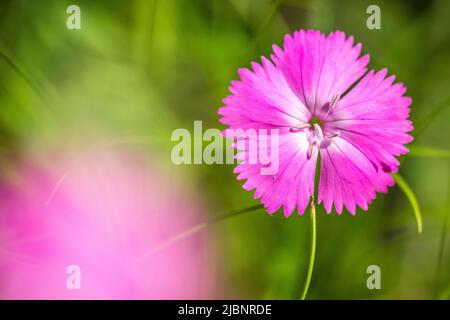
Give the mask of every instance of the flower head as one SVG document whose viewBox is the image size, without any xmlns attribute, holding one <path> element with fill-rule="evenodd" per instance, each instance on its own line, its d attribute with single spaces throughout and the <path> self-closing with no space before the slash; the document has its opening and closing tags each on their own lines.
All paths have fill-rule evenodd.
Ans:
<svg viewBox="0 0 450 320">
<path fill-rule="evenodd" d="M 255 190 L 255 198 L 260 198 L 268 212 L 272 213 L 283 207 L 285 216 L 289 216 L 296 207 L 299 214 L 303 213 L 314 193 L 315 175 L 317 160 L 320 154 L 318 202 L 323 204 L 327 212 L 331 212 L 333 206 L 340 215 L 344 206 L 351 214 L 355 214 L 357 205 L 365 211 L 378 192 L 386 192 L 394 183 L 391 173 L 397 171 L 399 163 L 396 157 L 409 151 L 404 145 L 413 140 L 408 133 L 413 127 L 409 117 L 411 99 L 404 96 L 406 89 L 401 83 L 394 84 L 394 76 L 387 77 L 387 70 L 367 72 L 368 55 L 360 56 L 361 44 L 353 44 L 353 37 L 346 37 L 344 33 L 339 31 L 326 35 L 314 30 L 301 30 L 285 37 L 283 48 L 273 46 L 274 53 L 270 60 L 262 56 L 262 64 L 252 63 L 252 70 L 239 69 L 240 81 L 233 81 L 230 88 L 232 94 L 224 99 L 225 106 L 220 108 L 221 122 L 233 129 L 245 129 L 276 128 L 279 133 L 279 171 L 272 175 L 261 174 L 260 163 L 240 162 L 235 169 L 239 179 L 245 179 L 244 190 Z M 251 151 L 244 148 L 242 154 Z"/>
</svg>

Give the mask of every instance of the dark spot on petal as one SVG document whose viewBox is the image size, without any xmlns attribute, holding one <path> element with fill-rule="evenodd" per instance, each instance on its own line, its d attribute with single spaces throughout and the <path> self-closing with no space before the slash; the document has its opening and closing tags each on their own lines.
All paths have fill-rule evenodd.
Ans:
<svg viewBox="0 0 450 320">
<path fill-rule="evenodd" d="M 381 163 L 383 171 L 387 173 L 391 173 L 392 172 L 391 167 L 384 163 Z"/>
</svg>

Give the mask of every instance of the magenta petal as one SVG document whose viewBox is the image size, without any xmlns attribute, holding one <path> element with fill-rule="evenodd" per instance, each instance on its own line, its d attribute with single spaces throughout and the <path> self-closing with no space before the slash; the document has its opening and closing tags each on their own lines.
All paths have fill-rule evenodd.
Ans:
<svg viewBox="0 0 450 320">
<path fill-rule="evenodd" d="M 366 72 L 366 66 L 369 61 L 368 55 L 360 58 L 361 44 L 353 45 L 353 37 L 346 38 L 345 34 L 339 31 L 331 33 L 327 36 L 318 31 L 310 30 L 306 31 L 300 30 L 291 35 L 286 35 L 283 50 L 275 46 L 273 60 L 283 73 L 296 94 L 311 111 L 322 108 L 335 94 L 342 94 L 357 80 Z"/>
<path fill-rule="evenodd" d="M 310 116 L 310 112 L 297 97 L 288 84 L 282 72 L 275 67 L 270 61 L 263 57 L 262 60 L 262 66 L 256 63 L 252 63 L 253 72 L 247 69 L 240 69 L 239 73 L 241 81 L 233 81 L 230 90 L 233 94 L 224 99 L 225 106 L 219 109 L 219 114 L 223 116 L 221 122 L 230 126 L 230 127 L 243 129 L 254 128 L 292 127 L 307 121 Z"/>
<path fill-rule="evenodd" d="M 412 122 L 408 120 L 410 109 L 411 99 L 403 96 L 406 90 L 401 83 L 392 85 L 393 77 L 386 78 L 387 71 L 382 69 L 379 73 L 370 72 L 342 99 L 331 113 L 326 127 L 329 132 L 339 131 L 342 138 L 347 140 L 363 153 L 381 170 L 387 165 L 391 172 L 395 172 L 399 164 L 395 157 L 407 153 L 408 149 L 403 145 L 412 141 L 412 137 L 407 133 L 413 130 Z"/>
<path fill-rule="evenodd" d="M 321 162 L 318 203 L 323 202 L 326 212 L 331 213 L 333 203 L 337 213 L 342 214 L 343 205 L 351 214 L 355 214 L 357 205 L 366 211 L 368 205 L 375 197 L 377 192 L 386 192 L 388 186 L 392 186 L 394 182 L 391 176 L 387 173 L 383 171 L 378 171 L 372 162 L 360 151 L 349 142 L 341 138 L 335 138 L 329 146 L 320 150 Z"/>
<path fill-rule="evenodd" d="M 247 179 L 243 187 L 247 190 L 255 189 L 255 198 L 261 198 L 261 201 L 269 213 L 273 213 L 283 207 L 285 216 L 290 216 L 296 207 L 299 214 L 302 214 L 308 205 L 314 189 L 314 176 L 317 159 L 317 152 L 308 160 L 307 155 L 308 145 L 306 133 L 297 133 L 295 134 L 286 134 L 280 136 L 280 146 L 279 169 L 277 173 L 273 175 L 262 175 L 260 171 L 262 165 L 258 164 L 251 165 L 242 163 L 237 166 L 235 172 L 239 173 L 238 179 Z"/>
</svg>

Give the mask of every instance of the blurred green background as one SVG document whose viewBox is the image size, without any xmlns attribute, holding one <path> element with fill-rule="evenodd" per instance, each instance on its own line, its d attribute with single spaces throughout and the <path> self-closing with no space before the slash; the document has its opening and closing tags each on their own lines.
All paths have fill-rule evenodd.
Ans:
<svg viewBox="0 0 450 320">
<path fill-rule="evenodd" d="M 88 147 L 93 136 L 139 146 L 144 150 L 157 150 L 165 161 L 170 165 L 171 132 L 181 127 L 193 130 L 193 120 L 203 120 L 203 128 L 224 128 L 218 121 L 217 110 L 221 105 L 230 81 L 237 78 L 237 68 L 247 66 L 262 55 L 268 56 L 274 43 L 280 45 L 285 34 L 303 28 L 314 28 L 326 33 L 339 29 L 363 44 L 363 52 L 371 55 L 370 69 L 386 68 L 408 87 L 407 95 L 413 98 L 411 117 L 416 128 L 410 154 L 402 158 L 401 175 L 413 190 L 423 215 L 424 231 L 419 236 L 411 204 L 397 185 L 387 194 L 379 195 L 367 212 L 359 210 L 355 218 L 347 213 L 328 215 L 318 207 L 318 238 L 316 263 L 308 297 L 312 299 L 450 299 L 450 237 L 446 236 L 450 214 L 450 139 L 450 0 L 425 1 L 237 0 L 138 0 L 128 1 L 2 0 L 0 6 L 0 173 L 3 179 L 14 174 L 14 163 L 24 150 L 44 147 L 49 151 L 81 144 Z M 208 248 L 210 258 L 216 265 L 215 276 L 220 289 L 210 298 L 294 299 L 299 297 L 305 280 L 310 244 L 310 224 L 308 215 L 286 219 L 279 213 L 272 217 L 259 210 L 230 217 L 209 225 L 206 232 L 216 239 Z M 236 179 L 231 165 L 202 165 L 180 166 L 171 165 L 172 174 L 189 180 L 192 189 L 200 195 L 210 218 L 258 204 Z M 375 3 L 381 7 L 381 30 L 368 30 L 366 7 Z M 382 290 L 368 290 L 366 267 L 373 264 L 380 265 Z M 81 7 L 81 30 L 66 29 L 67 8 L 72 3 Z"/>
</svg>

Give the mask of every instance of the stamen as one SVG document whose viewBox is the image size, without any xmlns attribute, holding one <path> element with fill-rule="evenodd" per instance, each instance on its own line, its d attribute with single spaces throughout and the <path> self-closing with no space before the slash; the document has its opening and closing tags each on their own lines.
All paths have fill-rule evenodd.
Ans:
<svg viewBox="0 0 450 320">
<path fill-rule="evenodd" d="M 294 127 L 290 128 L 290 132 L 298 132 L 304 129 L 306 129 L 311 127 L 311 124 L 307 123 L 302 123 L 304 124 L 300 124 Z"/>
<path fill-rule="evenodd" d="M 310 143 L 307 153 L 307 159 L 310 159 L 314 151 L 314 148 L 317 147 L 317 142 L 315 141 L 311 143 Z"/>
<path fill-rule="evenodd" d="M 313 125 L 314 127 L 314 131 L 317 136 L 317 137 L 320 142 L 323 138 L 323 133 L 321 128 L 319 124 L 315 124 Z"/>
<path fill-rule="evenodd" d="M 328 104 L 328 109 L 327 107 L 326 113 L 324 117 L 326 118 L 332 110 L 336 105 L 337 103 L 340 99 L 340 94 L 337 94 L 333 95 L 329 103 Z"/>
<path fill-rule="evenodd" d="M 330 101 L 330 110 L 334 108 L 337 103 L 340 99 L 340 94 L 337 94 L 333 95 L 333 96 Z"/>
<path fill-rule="evenodd" d="M 340 131 L 339 130 L 333 134 L 327 134 L 327 137 L 331 139 L 337 137 L 341 136 L 340 135 Z"/>
</svg>

